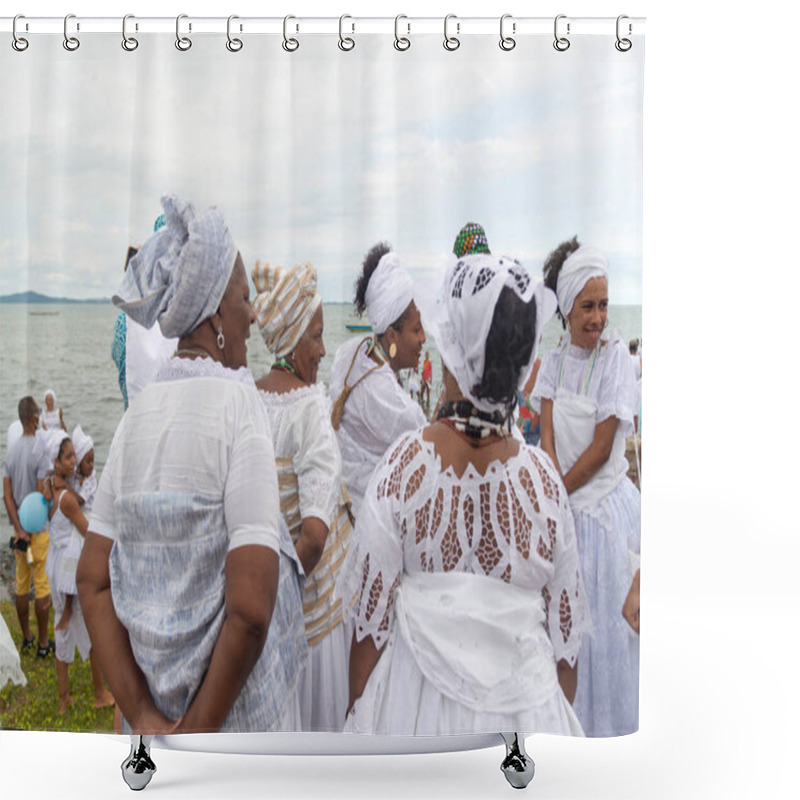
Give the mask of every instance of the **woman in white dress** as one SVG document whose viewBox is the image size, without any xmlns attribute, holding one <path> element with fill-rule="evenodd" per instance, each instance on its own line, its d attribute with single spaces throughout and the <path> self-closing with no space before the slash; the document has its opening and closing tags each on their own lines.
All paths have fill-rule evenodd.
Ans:
<svg viewBox="0 0 800 800">
<path fill-rule="evenodd" d="M 77 578 L 87 626 L 124 718 L 124 728 L 138 734 L 294 730 L 299 727 L 296 681 L 307 656 L 296 554 L 279 514 L 277 478 L 270 425 L 247 365 L 247 339 L 254 319 L 244 265 L 220 212 L 214 207 L 199 215 L 187 201 L 171 196 L 161 198 L 168 224 L 151 237 L 131 261 L 114 302 L 146 328 L 158 323 L 165 337 L 179 337 L 179 347 L 154 380 L 133 399 L 114 436 L 95 500 Z"/>
<path fill-rule="evenodd" d="M 63 430 L 55 429 L 42 435 L 39 444 L 47 450 L 47 461 L 54 467 L 51 479 L 52 499 L 49 522 L 50 540 L 46 568 L 55 615 L 55 648 L 57 680 L 59 697 L 58 714 L 62 716 L 75 701 L 69 691 L 69 665 L 73 663 L 76 648 L 83 660 L 90 659 L 94 691 L 94 705 L 97 709 L 113 705 L 115 700 L 105 687 L 102 672 L 93 651 L 77 594 L 74 567 L 78 560 L 70 554 L 74 541 L 83 539 L 88 529 L 88 521 L 68 484 L 75 472 L 76 458 L 73 442 Z M 65 561 L 71 561 L 72 566 L 66 565 Z"/>
<path fill-rule="evenodd" d="M 353 513 L 356 519 L 366 486 L 374 468 L 389 446 L 401 433 L 421 427 L 426 421 L 420 405 L 412 400 L 398 381 L 399 370 L 417 367 L 425 336 L 419 311 L 415 303 L 412 280 L 399 258 L 384 242 L 371 249 L 365 258 L 356 287 L 355 306 L 359 314 L 367 313 L 373 332 L 371 336 L 346 340 L 337 350 L 331 370 L 330 381 L 333 426 L 336 431 L 342 459 L 342 475 L 350 495 Z"/>
<path fill-rule="evenodd" d="M 45 406 L 41 413 L 40 420 L 41 429 L 50 431 L 61 430 L 67 431 L 63 418 L 62 409 L 56 405 L 57 401 L 55 393 L 52 389 L 47 389 L 43 397 L 43 401 Z"/>
<path fill-rule="evenodd" d="M 251 274 L 258 293 L 253 304 L 257 322 L 266 346 L 277 357 L 270 371 L 256 382 L 270 418 L 278 475 L 281 509 L 306 576 L 303 607 L 310 656 L 299 686 L 302 731 L 340 731 L 344 723 L 347 701 L 350 627 L 343 623 L 342 600 L 334 597 L 334 587 L 347 551 L 351 530 L 347 495 L 341 479 L 341 460 L 323 387 L 315 383 L 320 362 L 324 355 L 322 299 L 317 291 L 316 269 L 310 264 L 300 264 L 288 270 L 258 261 Z"/>
<path fill-rule="evenodd" d="M 393 444 L 372 475 L 356 525 L 343 592 L 353 580 L 358 590 L 350 668 L 351 705 L 346 730 L 383 734 L 466 734 L 509 731 L 582 734 L 571 707 L 581 635 L 588 627 L 571 516 L 564 487 L 548 458 L 510 435 L 509 422 L 519 387 L 530 372 L 540 328 L 555 308 L 555 299 L 514 260 L 493 258 L 486 250 L 454 259 L 446 272 L 438 306 L 441 318 L 431 322 L 443 364 L 445 396 L 437 421 L 424 428 L 404 435 Z"/>
<path fill-rule="evenodd" d="M 619 335 L 603 340 L 602 334 L 607 325 L 608 291 L 608 263 L 604 254 L 596 248 L 579 245 L 576 238 L 558 247 L 548 258 L 544 267 L 545 283 L 556 291 L 562 324 L 569 327 L 569 337 L 544 357 L 532 397 L 541 413 L 541 446 L 550 455 L 562 475 L 575 519 L 582 572 L 594 628 L 593 638 L 586 637 L 581 655 L 575 710 L 588 736 L 617 736 L 638 730 L 638 636 L 631 631 L 621 612 L 637 567 L 640 548 L 640 494 L 626 475 L 625 439 L 633 432 L 633 418 L 636 411 L 636 384 L 627 348 Z"/>
</svg>

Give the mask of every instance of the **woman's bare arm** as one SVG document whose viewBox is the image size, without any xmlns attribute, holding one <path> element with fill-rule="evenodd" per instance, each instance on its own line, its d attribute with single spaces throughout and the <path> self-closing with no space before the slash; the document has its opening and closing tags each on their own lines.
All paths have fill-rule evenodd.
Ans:
<svg viewBox="0 0 800 800">
<path fill-rule="evenodd" d="M 328 526 L 320 519 L 316 517 L 305 517 L 302 521 L 300 534 L 295 545 L 297 555 L 300 560 L 306 575 L 310 575 L 322 556 L 328 534 Z"/>
</svg>

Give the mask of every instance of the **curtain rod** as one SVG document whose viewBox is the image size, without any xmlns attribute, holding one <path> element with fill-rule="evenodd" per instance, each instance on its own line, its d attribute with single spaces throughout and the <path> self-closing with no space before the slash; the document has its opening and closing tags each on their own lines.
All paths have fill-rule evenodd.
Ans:
<svg viewBox="0 0 800 800">
<path fill-rule="evenodd" d="M 181 15 L 180 26 L 182 32 L 193 34 L 225 34 L 230 30 L 240 34 L 284 34 L 287 30 L 293 34 L 352 34 L 378 33 L 408 35 L 445 32 L 445 17 L 421 17 L 401 15 L 397 17 L 365 17 L 346 15 L 342 17 L 307 17 L 303 16 L 275 17 L 209 17 Z M 643 34 L 646 20 L 642 17 L 603 18 L 599 17 L 516 17 L 504 15 L 501 35 L 501 17 L 462 17 L 447 15 L 447 36 L 486 34 L 495 34 L 504 36 L 553 34 L 557 28 L 559 35 L 610 35 L 627 36 Z M 67 17 L 41 17 L 18 15 L 16 23 L 16 35 L 65 33 L 69 35 L 92 33 L 122 33 L 123 17 L 84 17 L 72 14 Z M 138 17 L 130 14 L 126 20 L 126 34 L 176 32 L 176 17 Z M 14 30 L 14 17 L 1 17 L 0 31 L 10 33 Z"/>
</svg>

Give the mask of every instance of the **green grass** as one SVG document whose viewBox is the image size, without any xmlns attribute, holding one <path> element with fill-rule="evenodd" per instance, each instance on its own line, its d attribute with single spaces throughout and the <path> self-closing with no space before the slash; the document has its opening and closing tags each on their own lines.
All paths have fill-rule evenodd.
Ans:
<svg viewBox="0 0 800 800">
<path fill-rule="evenodd" d="M 34 647 L 21 656 L 21 665 L 28 681 L 27 686 L 16 686 L 10 683 L 0 689 L 0 729 L 85 732 L 114 732 L 114 709 L 110 708 L 95 710 L 93 688 L 89 661 L 82 662 L 78 654 L 69 670 L 70 693 L 75 702 L 62 717 L 57 714 L 58 696 L 55 660 L 54 653 L 44 659 L 38 659 Z M 0 601 L 0 611 L 11 633 L 18 650 L 21 646 L 22 636 L 13 601 Z M 33 614 L 33 602 L 31 602 L 31 631 L 35 634 L 37 628 Z M 49 636 L 53 636 L 51 612 L 51 622 Z"/>
</svg>

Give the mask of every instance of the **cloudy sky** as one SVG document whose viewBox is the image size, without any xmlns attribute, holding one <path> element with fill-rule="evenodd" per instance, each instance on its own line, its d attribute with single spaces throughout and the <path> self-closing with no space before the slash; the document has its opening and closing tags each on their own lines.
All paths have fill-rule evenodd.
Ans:
<svg viewBox="0 0 800 800">
<path fill-rule="evenodd" d="M 416 36 L 411 50 L 397 53 L 386 35 L 361 35 L 353 52 L 341 53 L 333 36 L 306 36 L 297 53 L 285 54 L 275 36 L 253 37 L 239 54 L 227 53 L 223 36 L 198 38 L 189 52 L 177 52 L 172 34 L 147 34 L 134 54 L 121 50 L 118 35 L 91 34 L 73 54 L 62 49 L 60 36 L 42 36 L 24 55 L 3 47 L 0 77 L 0 295 L 32 289 L 52 296 L 109 297 L 117 286 L 127 245 L 142 243 L 160 210 L 159 196 L 173 192 L 187 195 L 199 207 L 219 205 L 248 266 L 258 258 L 286 265 L 308 259 L 318 267 L 322 294 L 327 301 L 349 301 L 361 258 L 375 241 L 389 240 L 423 286 L 434 279 L 462 223 L 481 221 L 494 251 L 514 255 L 537 273 L 548 251 L 573 234 L 606 250 L 611 260 L 611 301 L 641 303 L 641 55 L 617 53 L 607 37 L 582 37 L 565 53 L 556 53 L 548 37 L 526 37 L 510 54 L 499 50 L 495 36 L 465 36 L 458 52 L 445 52 L 439 35 Z"/>
</svg>

